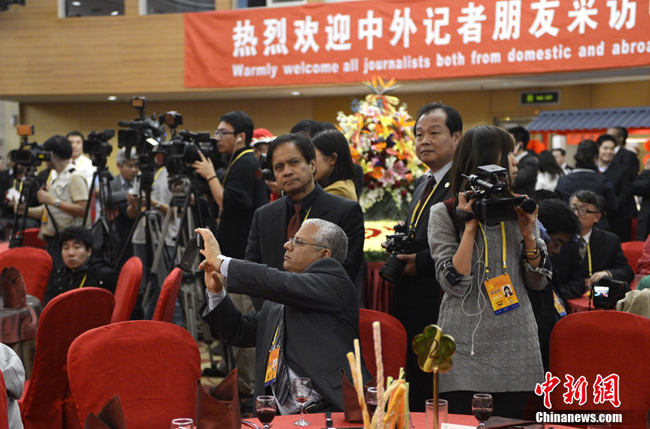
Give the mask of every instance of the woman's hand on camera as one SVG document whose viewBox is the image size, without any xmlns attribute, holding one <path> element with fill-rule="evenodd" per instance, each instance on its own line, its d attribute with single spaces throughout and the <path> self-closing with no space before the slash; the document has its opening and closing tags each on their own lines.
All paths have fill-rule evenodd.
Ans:
<svg viewBox="0 0 650 429">
<path fill-rule="evenodd" d="M 470 198 L 473 193 L 471 190 L 466 192 L 460 192 L 458 195 L 458 209 L 462 210 L 466 212 L 473 213 L 473 206 L 474 200 Z M 466 222 L 466 226 L 472 226 L 476 227 L 478 224 L 478 220 L 475 218 Z"/>
<path fill-rule="evenodd" d="M 199 155 L 202 160 L 195 161 L 192 165 L 196 172 L 204 178 L 208 179 L 216 175 L 216 173 L 211 159 L 206 158 L 200 150 Z"/>
<path fill-rule="evenodd" d="M 536 207 L 533 213 L 528 213 L 524 211 L 519 207 L 515 206 L 515 210 L 520 229 L 525 243 L 528 248 L 532 248 L 536 246 L 536 240 L 535 242 L 534 232 L 538 214 L 539 207 Z M 524 197 L 528 200 L 528 195 Z"/>
</svg>

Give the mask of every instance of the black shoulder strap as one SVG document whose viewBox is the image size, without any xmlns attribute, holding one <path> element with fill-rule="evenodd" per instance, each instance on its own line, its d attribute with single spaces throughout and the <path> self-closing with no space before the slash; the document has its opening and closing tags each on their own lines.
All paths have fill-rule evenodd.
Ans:
<svg viewBox="0 0 650 429">
<path fill-rule="evenodd" d="M 457 241 L 460 243 L 460 225 L 458 217 L 456 214 L 454 204 L 454 199 L 453 197 L 444 201 L 443 203 L 447 209 L 450 217 L 451 217 L 455 232 Z"/>
</svg>

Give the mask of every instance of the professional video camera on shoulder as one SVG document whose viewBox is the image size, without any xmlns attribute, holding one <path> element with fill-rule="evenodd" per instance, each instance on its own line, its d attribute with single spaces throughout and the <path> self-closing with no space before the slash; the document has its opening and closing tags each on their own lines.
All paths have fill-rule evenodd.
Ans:
<svg viewBox="0 0 650 429">
<path fill-rule="evenodd" d="M 145 155 L 155 150 L 162 134 L 163 127 L 155 118 L 155 114 L 147 118 L 144 112 L 145 106 L 145 97 L 133 97 L 131 100 L 131 106 L 138 110 L 139 114 L 138 118 L 131 121 L 119 121 L 118 125 L 127 129 L 118 130 L 118 148 L 127 148 L 127 153 L 134 148 L 139 156 Z M 141 165 L 143 161 L 141 158 Z"/>
<path fill-rule="evenodd" d="M 386 262 L 379 271 L 379 275 L 385 280 L 392 283 L 398 282 L 406 265 L 406 261 L 402 261 L 396 257 L 400 254 L 410 254 L 415 253 L 420 249 L 414 237 L 415 233 L 415 229 L 410 229 L 405 225 L 398 224 L 394 226 L 395 234 L 387 235 L 386 250 L 391 253 Z"/>
<path fill-rule="evenodd" d="M 115 130 L 110 129 L 98 132 L 93 131 L 88 135 L 87 139 L 83 141 L 83 152 L 87 154 L 92 161 L 93 165 L 104 167 L 106 166 L 107 157 L 112 153 L 113 147 L 108 141 L 115 136 Z"/>
<path fill-rule="evenodd" d="M 15 155 L 15 162 L 26 167 L 39 167 L 43 161 L 50 161 L 51 152 L 44 149 L 43 145 L 33 142 L 28 141 L 29 136 L 33 136 L 34 132 L 34 125 L 17 125 L 17 134 L 22 137 L 20 148 Z"/>
<path fill-rule="evenodd" d="M 469 176 L 464 176 L 467 180 L 466 191 L 471 190 L 473 192 L 470 198 L 475 200 L 472 206 L 473 216 L 478 219 L 480 223 L 490 226 L 495 225 L 508 220 L 516 219 L 515 207 L 519 207 L 527 213 L 533 213 L 536 207 L 536 203 L 531 199 L 527 199 L 523 196 L 512 196 L 510 189 L 509 173 L 507 169 L 497 165 L 492 164 L 478 167 L 476 172 Z"/>
</svg>

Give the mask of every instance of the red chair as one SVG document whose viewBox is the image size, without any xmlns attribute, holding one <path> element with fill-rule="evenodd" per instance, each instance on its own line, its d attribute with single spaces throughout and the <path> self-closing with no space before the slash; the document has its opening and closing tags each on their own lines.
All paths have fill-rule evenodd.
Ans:
<svg viewBox="0 0 650 429">
<path fill-rule="evenodd" d="M 192 335 L 183 328 L 172 324 L 155 321 L 127 321 L 112 324 L 91 330 L 81 335 L 73 342 L 68 353 L 68 369 L 71 391 L 75 404 L 79 421 L 83 423 L 90 412 L 97 414 L 114 395 L 118 395 L 122 405 L 127 428 L 167 428 L 173 418 L 195 417 L 197 382 L 201 377 L 199 349 Z"/>
<path fill-rule="evenodd" d="M 109 323 L 114 307 L 114 298 L 110 291 L 101 288 L 87 287 L 69 291 L 57 296 L 50 301 L 41 314 L 37 333 L 36 348 L 31 378 L 25 385 L 23 396 L 19 401 L 24 425 L 26 429 L 32 428 L 55 429 L 63 428 L 64 420 L 62 408 L 65 403 L 68 390 L 68 378 L 66 367 L 68 348 L 75 338 L 85 331 Z"/>
<path fill-rule="evenodd" d="M 0 429 L 4 429 L 9 427 L 8 422 L 8 413 L 7 394 L 5 382 L 4 377 L 0 370 Z"/>
<path fill-rule="evenodd" d="M 571 314 L 560 320 L 555 326 L 551 336 L 550 351 L 550 373 L 561 381 L 551 394 L 552 411 L 576 410 L 581 411 L 588 410 L 614 412 L 631 412 L 625 415 L 624 425 L 613 425 L 617 428 L 638 428 L 645 424 L 645 414 L 650 407 L 650 366 L 644 364 L 650 354 L 650 319 L 624 312 L 598 310 Z M 617 374 L 619 378 L 619 389 L 620 407 L 615 407 L 609 400 L 596 405 L 594 392 L 597 375 L 605 379 L 612 374 Z M 566 404 L 562 396 L 568 391 L 564 385 L 568 374 L 576 380 L 583 375 L 586 379 L 586 403 L 581 406 L 575 401 L 571 404 Z"/>
<path fill-rule="evenodd" d="M 643 253 L 643 249 L 645 242 L 641 241 L 632 241 L 628 242 L 622 242 L 621 246 L 629 265 L 633 268 L 632 269 L 636 274 L 637 264 Z"/>
<path fill-rule="evenodd" d="M 153 317 L 154 321 L 172 322 L 175 306 L 180 288 L 182 279 L 182 270 L 179 268 L 174 268 L 164 281 L 157 303 Z"/>
<path fill-rule="evenodd" d="M 111 323 L 126 321 L 130 319 L 135 306 L 143 273 L 143 266 L 141 260 L 137 257 L 130 257 L 123 266 L 119 275 L 115 293 L 115 308 L 111 319 Z"/>
<path fill-rule="evenodd" d="M 372 324 L 376 321 L 380 321 L 382 349 L 382 358 L 385 377 L 392 376 L 394 379 L 399 377 L 400 368 L 405 368 L 406 363 L 407 337 L 406 331 L 401 322 L 393 316 L 382 312 L 365 309 L 359 309 L 359 330 L 361 351 L 367 368 L 372 375 L 376 376 L 377 369 L 374 348 L 373 331 Z"/>
<path fill-rule="evenodd" d="M 12 266 L 16 268 L 22 274 L 25 284 L 27 294 L 37 297 L 42 303 L 45 296 L 47 286 L 51 275 L 53 263 L 51 257 L 45 250 L 32 247 L 18 247 L 9 249 L 7 251 L 0 253 L 0 270 L 5 267 Z"/>
<path fill-rule="evenodd" d="M 23 235 L 23 239 L 22 246 L 29 246 L 44 249 L 46 248 L 46 242 L 38 237 L 41 228 L 30 228 L 24 230 Z"/>
</svg>

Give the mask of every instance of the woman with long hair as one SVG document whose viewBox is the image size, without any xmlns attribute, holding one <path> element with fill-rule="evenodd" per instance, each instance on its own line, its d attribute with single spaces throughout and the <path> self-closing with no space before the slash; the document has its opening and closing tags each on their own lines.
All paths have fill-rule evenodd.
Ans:
<svg viewBox="0 0 650 429">
<path fill-rule="evenodd" d="M 564 172 L 557 162 L 551 151 L 544 150 L 538 154 L 539 168 L 535 190 L 546 189 L 544 190 L 554 191 L 561 176 L 564 176 Z"/>
<path fill-rule="evenodd" d="M 451 371 L 440 376 L 440 395 L 449 401 L 451 413 L 471 414 L 472 395 L 477 392 L 490 393 L 494 396 L 494 415 L 522 418 L 528 396 L 544 378 L 537 326 L 526 288 L 541 290 L 547 285 L 551 275 L 545 244 L 540 238 L 537 224 L 537 208 L 530 214 L 517 207 L 499 214 L 508 219 L 500 222 L 479 222 L 473 207 L 475 200 L 467 177 L 476 173 L 478 167 L 495 164 L 509 173 L 505 175 L 505 189 L 500 197 L 512 197 L 510 186 L 517 173 L 517 161 L 513 154 L 514 141 L 508 132 L 495 126 L 484 125 L 472 128 L 462 136 L 454 157 L 451 175 L 452 179 L 453 204 L 438 203 L 431 209 L 428 235 L 432 256 L 436 263 L 436 277 L 445 293 L 442 299 L 438 322 L 444 333 L 452 336 L 457 344 Z M 503 290 L 506 284 L 513 295 L 505 297 Z"/>
<path fill-rule="evenodd" d="M 326 130 L 315 135 L 311 141 L 314 146 L 316 155 L 316 168 L 315 179 L 326 191 L 332 194 L 344 197 L 354 201 L 358 199 L 355 186 L 355 174 L 348 142 L 344 135 L 339 130 Z"/>
</svg>

